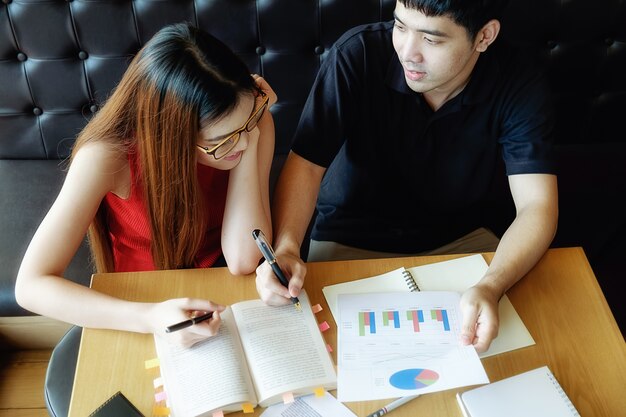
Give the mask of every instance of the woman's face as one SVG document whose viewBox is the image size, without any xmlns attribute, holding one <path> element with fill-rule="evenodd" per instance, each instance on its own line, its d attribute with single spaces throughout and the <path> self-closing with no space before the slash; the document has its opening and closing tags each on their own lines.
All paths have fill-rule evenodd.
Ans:
<svg viewBox="0 0 626 417">
<path fill-rule="evenodd" d="M 259 130 L 255 127 L 250 133 L 241 128 L 246 124 L 255 108 L 255 98 L 251 95 L 244 95 L 232 112 L 214 123 L 202 126 L 199 139 L 197 144 L 206 149 L 211 149 L 230 136 L 235 132 L 240 131 L 238 142 L 235 134 L 231 139 L 236 141 L 235 146 L 224 156 L 217 160 L 198 147 L 198 163 L 222 170 L 228 170 L 232 169 L 238 165 L 241 159 L 243 152 L 247 149 L 251 135 L 259 135 Z M 228 142 L 221 146 L 228 146 Z"/>
</svg>

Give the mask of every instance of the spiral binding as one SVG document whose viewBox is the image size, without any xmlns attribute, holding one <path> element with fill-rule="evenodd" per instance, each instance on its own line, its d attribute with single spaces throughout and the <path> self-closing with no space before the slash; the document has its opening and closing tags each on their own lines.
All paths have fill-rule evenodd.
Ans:
<svg viewBox="0 0 626 417">
<path fill-rule="evenodd" d="M 570 399 L 567 395 L 558 381 L 552 373 L 552 372 L 548 370 L 548 376 L 550 380 L 556 389 L 570 411 L 574 417 L 581 417 L 577 410 Z"/>
<path fill-rule="evenodd" d="M 408 287 L 411 292 L 420 291 L 421 291 L 410 271 L 409 271 L 405 269 L 402 273 L 404 277 L 404 279 Z"/>
</svg>

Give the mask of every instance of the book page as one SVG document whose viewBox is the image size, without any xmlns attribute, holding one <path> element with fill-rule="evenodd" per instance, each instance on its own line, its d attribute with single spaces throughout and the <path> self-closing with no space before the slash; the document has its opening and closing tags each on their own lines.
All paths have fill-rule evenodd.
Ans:
<svg viewBox="0 0 626 417">
<path fill-rule="evenodd" d="M 172 411 L 172 417 L 211 416 L 213 411 L 218 410 L 230 411 L 241 410 L 241 403 L 248 402 L 256 405 L 257 401 L 248 371 L 231 309 L 227 308 L 221 315 L 222 324 L 217 335 L 200 342 L 188 348 L 168 343 L 165 339 L 155 335 L 155 345 L 160 362 L 161 372 L 167 397 L 168 405 Z"/>
<path fill-rule="evenodd" d="M 296 395 L 308 394 L 318 387 L 324 387 L 328 390 L 336 388 L 336 376 L 332 360 L 328 352 L 314 316 L 306 293 L 302 291 L 299 297 L 303 310 L 298 312 L 292 304 L 281 306 L 267 306 L 260 300 L 253 300 L 237 303 L 232 306 L 234 315 L 238 324 L 240 337 L 248 362 L 250 370 L 257 392 L 260 403 L 263 407 L 282 400 L 282 393 L 292 392 Z"/>
<path fill-rule="evenodd" d="M 463 346 L 459 341 L 460 329 L 459 292 L 423 291 L 367 294 L 340 294 L 338 301 L 340 312 L 340 323 L 338 327 L 338 383 L 337 398 L 343 402 L 395 398 L 436 392 L 462 386 L 486 383 L 488 379 L 474 346 Z"/>
<path fill-rule="evenodd" d="M 407 268 L 422 291 L 453 291 L 462 292 L 478 282 L 484 275 L 489 267 L 482 255 L 476 254 L 455 259 L 411 268 Z M 491 344 L 490 349 L 478 355 L 482 358 L 536 344 L 534 340 L 506 295 L 501 298 L 499 305 L 499 316 L 500 324 L 498 336 Z"/>
<path fill-rule="evenodd" d="M 338 294 L 368 293 L 385 292 L 408 291 L 409 287 L 403 274 L 406 268 L 398 268 L 398 269 L 379 275 L 372 277 L 326 286 L 322 290 L 334 319 L 336 323 L 339 323 L 339 317 L 337 305 L 337 298 Z"/>
</svg>

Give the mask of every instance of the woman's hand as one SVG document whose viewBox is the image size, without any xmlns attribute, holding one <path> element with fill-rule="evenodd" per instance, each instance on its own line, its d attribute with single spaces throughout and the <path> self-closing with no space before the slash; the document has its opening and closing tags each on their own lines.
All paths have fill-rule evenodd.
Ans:
<svg viewBox="0 0 626 417">
<path fill-rule="evenodd" d="M 277 102 L 277 95 L 268 83 L 264 78 L 257 74 L 252 74 L 252 76 L 255 81 L 257 85 L 263 92 L 269 96 L 268 109 Z"/>
<path fill-rule="evenodd" d="M 213 336 L 218 333 L 221 322 L 220 314 L 226 307 L 206 300 L 186 298 L 168 300 L 154 305 L 148 312 L 148 318 L 151 322 L 152 332 L 167 339 L 172 342 L 185 347 L 190 347 L 194 344 Z M 169 333 L 165 332 L 167 327 L 194 317 L 208 313 L 213 312 L 212 318 L 180 330 Z"/>
</svg>

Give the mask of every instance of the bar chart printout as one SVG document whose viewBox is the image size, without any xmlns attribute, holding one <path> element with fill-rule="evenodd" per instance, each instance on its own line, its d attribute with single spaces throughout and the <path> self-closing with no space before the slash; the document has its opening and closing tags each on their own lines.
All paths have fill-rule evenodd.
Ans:
<svg viewBox="0 0 626 417">
<path fill-rule="evenodd" d="M 457 387 L 489 382 L 473 346 L 462 346 L 459 342 L 460 326 L 459 293 L 439 291 L 363 294 L 339 294 L 338 299 L 339 316 L 338 341 L 338 387 L 337 396 L 340 401 L 357 401 L 373 399 L 381 399 L 439 391 Z"/>
</svg>

